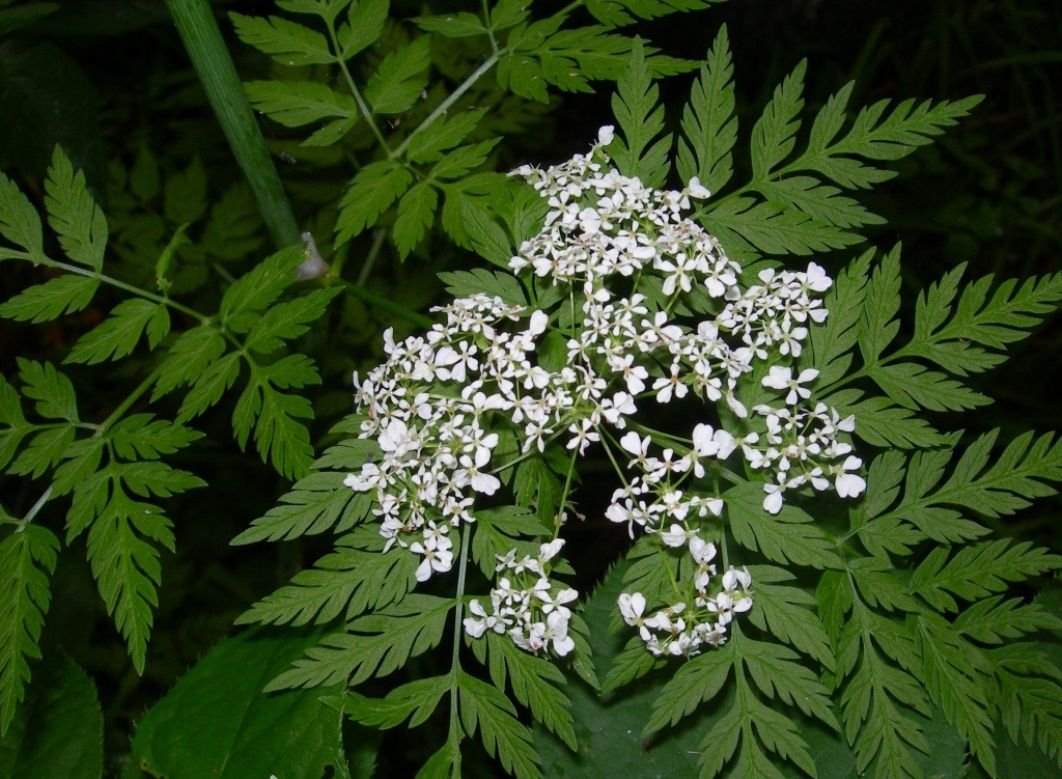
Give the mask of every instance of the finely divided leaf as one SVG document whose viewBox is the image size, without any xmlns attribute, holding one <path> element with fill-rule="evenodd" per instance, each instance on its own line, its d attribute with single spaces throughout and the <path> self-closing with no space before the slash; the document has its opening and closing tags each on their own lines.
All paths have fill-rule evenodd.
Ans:
<svg viewBox="0 0 1062 779">
<path fill-rule="evenodd" d="M 342 291 L 342 287 L 336 286 L 313 291 L 290 301 L 272 306 L 266 311 L 249 332 L 245 344 L 245 348 L 265 354 L 270 353 L 281 347 L 283 343 L 305 334 L 310 328 L 311 324 L 322 317 L 329 303 Z"/>
<path fill-rule="evenodd" d="M 842 563 L 832 542 L 808 514 L 795 506 L 786 504 L 778 514 L 770 514 L 764 510 L 762 484 L 753 482 L 744 482 L 723 493 L 730 529 L 737 543 L 754 551 L 759 551 L 770 560 L 782 563 L 788 562 L 818 568 L 840 567 Z"/>
<path fill-rule="evenodd" d="M 326 119 L 336 119 L 351 120 L 357 117 L 357 105 L 351 97 L 337 92 L 325 84 L 308 81 L 255 81 L 244 83 L 245 90 L 252 106 L 286 127 L 300 127 Z"/>
<path fill-rule="evenodd" d="M 424 36 L 388 55 L 380 64 L 375 74 L 369 81 L 365 88 L 365 97 L 375 114 L 399 114 L 409 109 L 419 97 L 427 83 L 427 76 L 425 72 L 430 63 L 430 37 Z"/>
<path fill-rule="evenodd" d="M 349 686 L 354 686 L 374 676 L 385 676 L 404 666 L 410 658 L 424 653 L 440 643 L 447 623 L 446 618 L 453 606 L 453 600 L 422 594 L 409 594 L 398 604 L 378 612 L 359 617 L 349 622 L 344 631 L 327 636 L 306 652 L 306 657 L 296 661 L 290 669 L 281 674 L 266 687 L 267 692 L 295 687 L 314 687 L 344 682 Z"/>
<path fill-rule="evenodd" d="M 646 186 L 657 187 L 662 186 L 669 170 L 670 134 L 664 134 L 664 108 L 659 102 L 659 88 L 653 83 L 645 57 L 641 38 L 634 41 L 628 66 L 617 81 L 617 90 L 612 99 L 612 108 L 623 137 L 614 140 L 608 150 L 617 167 L 625 175 L 639 178 Z"/>
<path fill-rule="evenodd" d="M 334 63 L 335 59 L 324 36 L 318 32 L 302 25 L 277 16 L 256 17 L 230 12 L 229 16 L 233 22 L 237 34 L 242 41 L 271 56 L 282 64 L 292 66 Z"/>
<path fill-rule="evenodd" d="M 393 232 L 394 240 L 400 259 L 404 259 L 420 242 L 431 227 L 438 202 L 438 191 L 427 182 L 421 182 L 412 187 L 400 200 Z"/>
<path fill-rule="evenodd" d="M 751 139 L 751 155 L 753 179 L 764 180 L 777 165 L 789 156 L 795 147 L 795 136 L 800 127 L 799 115 L 803 107 L 803 83 L 807 60 L 802 60 L 775 90 L 774 94 L 757 123 L 753 127 Z"/>
<path fill-rule="evenodd" d="M 34 409 L 41 416 L 47 419 L 65 420 L 75 424 L 79 422 L 75 392 L 72 382 L 66 375 L 58 371 L 52 363 L 41 363 L 18 357 L 16 360 L 20 377 L 24 383 L 22 393 L 26 398 L 37 401 Z"/>
<path fill-rule="evenodd" d="M 731 151 L 736 143 L 738 123 L 734 115 L 735 95 L 733 80 L 733 68 L 726 25 L 723 25 L 718 32 L 697 80 L 692 87 L 689 101 L 683 113 L 676 165 L 680 178 L 685 182 L 696 176 L 707 189 L 714 193 L 722 189 L 732 176 L 733 166 Z"/>
<path fill-rule="evenodd" d="M 56 145 L 45 183 L 45 204 L 51 226 L 58 236 L 61 247 L 69 258 L 98 272 L 102 269 L 103 258 L 108 236 L 108 230 L 106 218 L 89 193 L 83 171 L 75 171 L 73 165 L 60 147 Z"/>
<path fill-rule="evenodd" d="M 27 321 L 35 324 L 52 320 L 64 315 L 82 310 L 89 304 L 100 283 L 97 279 L 70 274 L 58 277 L 43 284 L 33 286 L 14 296 L 0 305 L 0 316 L 19 321 Z"/>
<path fill-rule="evenodd" d="M 148 334 L 149 347 L 154 349 L 169 330 L 169 322 L 165 304 L 152 302 L 139 298 L 130 298 L 119 303 L 104 322 L 80 338 L 66 358 L 66 362 L 72 363 L 95 364 L 124 357 L 133 352 L 145 330 Z M 160 312 L 164 318 L 159 320 Z"/>
<path fill-rule="evenodd" d="M 489 755 L 497 757 L 506 771 L 518 779 L 538 779 L 541 775 L 538 765 L 539 758 L 531 743 L 531 731 L 516 719 L 516 708 L 503 693 L 493 686 L 459 670 L 457 676 L 459 695 L 461 723 L 466 734 L 473 736 L 478 727 L 481 741 Z"/>
<path fill-rule="evenodd" d="M 342 244 L 376 223 L 381 214 L 410 187 L 413 181 L 412 173 L 398 161 L 389 160 L 370 163 L 358 172 L 342 198 L 336 228 L 337 244 Z"/>
<path fill-rule="evenodd" d="M 29 200 L 11 179 L 0 172 L 0 235 L 6 240 L 29 253 L 31 261 L 38 263 L 44 258 L 42 227 L 39 215 Z M 0 249 L 0 260 L 5 258 L 4 252 Z"/>
<path fill-rule="evenodd" d="M 388 15 L 389 5 L 388 0 L 358 0 L 358 2 L 350 3 L 347 14 L 347 20 L 338 28 L 337 37 L 339 42 L 341 59 L 347 60 L 372 44 L 382 35 Z"/>
<path fill-rule="evenodd" d="M 103 511 L 91 524 L 88 539 L 88 558 L 101 595 L 121 634 L 125 638 L 135 669 L 142 674 L 145 665 L 148 640 L 153 623 L 153 610 L 158 604 L 157 589 L 161 582 L 160 552 L 151 541 L 173 551 L 175 542 L 171 522 L 153 505 L 131 500 L 116 481 L 110 499 Z"/>
<path fill-rule="evenodd" d="M 220 332 L 212 325 L 199 325 L 180 334 L 170 347 L 168 352 L 158 368 L 158 378 L 151 397 L 152 403 L 180 386 L 195 382 L 225 351 L 225 341 Z"/>
<path fill-rule="evenodd" d="M 356 494 L 342 484 L 346 474 L 335 472 L 314 472 L 299 480 L 290 491 L 280 498 L 280 502 L 233 540 L 233 544 L 240 545 L 266 541 L 290 540 L 305 535 L 314 535 L 330 530 L 342 532 L 351 528 L 367 516 L 372 500 L 367 494 Z"/>
<path fill-rule="evenodd" d="M 0 736 L 6 734 L 30 678 L 29 659 L 40 659 L 39 639 L 51 598 L 49 579 L 54 570 L 60 543 L 53 533 L 40 525 L 30 524 L 6 537 L 0 544 L 0 579 L 4 582 L 5 596 L 0 603 Z"/>
<path fill-rule="evenodd" d="M 507 304 L 512 305 L 526 306 L 527 302 L 523 289 L 519 281 L 509 273 L 490 271 L 479 267 L 469 271 L 442 272 L 438 274 L 447 291 L 456 298 L 465 297 L 481 293 L 499 297 Z"/>
</svg>

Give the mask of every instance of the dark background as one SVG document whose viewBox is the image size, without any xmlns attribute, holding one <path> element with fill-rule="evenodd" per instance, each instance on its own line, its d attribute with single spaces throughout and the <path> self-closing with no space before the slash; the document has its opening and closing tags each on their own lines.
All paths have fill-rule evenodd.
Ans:
<svg viewBox="0 0 1062 779">
<path fill-rule="evenodd" d="M 869 231 L 870 241 L 883 249 L 903 239 L 905 283 L 911 304 L 917 291 L 959 262 L 969 262 L 968 276 L 1026 277 L 1062 269 L 1062 3 L 1043 0 L 735 0 L 705 12 L 638 25 L 637 31 L 670 55 L 701 59 L 722 22 L 728 24 L 735 63 L 741 132 L 739 149 L 775 84 L 803 58 L 808 58 L 806 101 L 811 112 L 850 79 L 857 83 L 850 105 L 861 106 L 883 98 L 958 98 L 975 93 L 987 96 L 972 116 L 935 143 L 899 163 L 900 176 L 866 199 L 888 224 Z M 0 166 L 36 198 L 53 144 L 62 143 L 106 206 L 108 160 L 129 160 L 141 144 L 168 160 L 202 159 L 213 193 L 240 178 L 160 1 L 100 2 L 66 0 L 55 15 L 0 42 Z M 61 644 L 97 679 L 107 718 L 108 753 L 122 754 L 132 722 L 197 656 L 229 630 L 235 616 L 317 555 L 313 545 L 231 549 L 227 542 L 271 504 L 285 486 L 229 447 L 203 461 L 184 464 L 216 485 L 208 506 L 194 493 L 166 505 L 177 521 L 178 555 L 164 557 L 165 579 L 145 677 L 137 678 L 95 592 L 82 547 L 64 553 L 57 570 L 45 641 Z M 1014 360 L 979 380 L 979 388 L 998 402 L 968 419 L 971 433 L 1002 426 L 1004 440 L 1031 427 L 1047 430 L 1058 426 L 1059 329 L 1056 321 L 1012 349 Z M 524 150 L 526 159 L 549 163 L 583 149 L 610 114 L 608 84 L 593 95 L 559 96 L 536 141 Z M 0 323 L 0 368 L 10 376 L 16 355 L 59 361 L 73 338 L 104 311 L 88 311 L 84 319 L 35 328 Z M 1058 548 L 1052 522 L 1060 507 L 1057 501 L 1001 529 Z M 9 264 L 0 268 L 0 298 L 37 280 L 32 271 Z M 221 20 L 242 74 L 262 69 L 259 57 L 236 41 L 225 19 Z M 250 0 L 217 3 L 220 12 L 272 13 L 272 3 Z M 37 487 L 3 482 L 0 495 L 15 511 Z M 665 103 L 676 109 L 688 91 L 689 77 L 678 77 L 663 84 Z M 443 9 L 442 4 L 397 3 L 400 15 Z M 425 303 L 443 292 L 429 283 L 417 292 Z M 416 268 L 380 271 L 396 275 L 432 276 Z M 229 439 L 222 418 L 215 440 Z M 98 393 L 111 389 L 96 371 Z M 372 361 L 373 346 L 355 359 Z"/>
</svg>

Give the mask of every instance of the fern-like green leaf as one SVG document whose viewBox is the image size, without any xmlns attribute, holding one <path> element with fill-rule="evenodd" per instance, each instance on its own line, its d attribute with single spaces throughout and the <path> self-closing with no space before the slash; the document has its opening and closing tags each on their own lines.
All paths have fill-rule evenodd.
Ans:
<svg viewBox="0 0 1062 779">
<path fill-rule="evenodd" d="M 376 223 L 381 214 L 411 186 L 413 179 L 411 172 L 396 161 L 390 160 L 371 163 L 360 169 L 341 199 L 336 227 L 337 244 L 342 244 Z"/>
<path fill-rule="evenodd" d="M 771 100 L 754 126 L 751 137 L 751 160 L 754 179 L 766 179 L 776 166 L 789 156 L 795 147 L 796 141 L 795 136 L 800 127 L 799 115 L 803 107 L 803 89 L 806 60 L 802 60 L 775 90 Z"/>
<path fill-rule="evenodd" d="M 320 559 L 313 567 L 300 572 L 290 582 L 254 605 L 236 621 L 241 624 L 291 624 L 295 626 L 328 623 L 341 615 L 349 621 L 371 609 L 386 608 L 399 601 L 411 591 L 415 583 L 414 575 L 418 562 L 414 555 L 399 552 L 384 554 L 379 543 L 367 548 L 356 538 L 345 537 L 339 540 L 336 550 Z"/>
<path fill-rule="evenodd" d="M 322 317 L 329 303 L 343 290 L 339 286 L 320 289 L 286 302 L 274 305 L 267 310 L 251 329 L 245 342 L 245 348 L 266 354 L 276 351 L 285 342 L 305 334 L 313 323 Z"/>
<path fill-rule="evenodd" d="M 383 610 L 353 620 L 347 624 L 345 631 L 329 635 L 308 650 L 305 658 L 296 661 L 290 668 L 267 685 L 267 691 L 299 687 L 324 686 L 344 682 L 353 687 L 373 676 L 385 676 L 404 666 L 409 659 L 439 645 L 447 623 L 446 618 L 454 604 L 452 600 L 423 594 L 408 594 L 400 603 Z"/>
<path fill-rule="evenodd" d="M 132 297 L 119 303 L 104 322 L 80 338 L 66 358 L 66 362 L 72 363 L 95 364 L 124 357 L 132 352 L 146 331 L 149 348 L 155 348 L 169 331 L 170 321 L 166 305 Z"/>
<path fill-rule="evenodd" d="M 1001 594 L 973 603 L 958 615 L 952 624 L 957 634 L 987 644 L 1001 644 L 1024 635 L 1042 630 L 1062 630 L 1062 620 L 1052 614 L 1037 603 L 1022 603 L 1021 598 L 1004 598 Z"/>
<path fill-rule="evenodd" d="M 233 12 L 229 14 L 239 38 L 244 42 L 271 56 L 283 65 L 306 65 L 335 63 L 335 59 L 323 34 L 302 25 L 280 17 L 253 17 Z"/>
<path fill-rule="evenodd" d="M 641 39 L 636 39 L 633 45 L 630 60 L 617 82 L 617 90 L 612 99 L 612 109 L 622 134 L 609 146 L 609 153 L 617 167 L 623 174 L 638 178 L 649 187 L 661 187 L 668 174 L 671 136 L 664 133 L 664 108 L 659 102 L 659 88 L 653 83 L 645 57 Z"/>
<path fill-rule="evenodd" d="M 768 632 L 777 639 L 807 654 L 831 672 L 835 666 L 835 660 L 826 631 L 816 613 L 809 608 L 815 604 L 815 596 L 797 587 L 783 585 L 779 583 L 795 581 L 795 577 L 783 569 L 771 566 L 757 565 L 748 567 L 755 583 L 755 606 L 748 616 L 750 622 L 757 627 Z"/>
<path fill-rule="evenodd" d="M 340 50 L 340 58 L 344 60 L 349 59 L 378 40 L 383 32 L 388 18 L 389 4 L 388 0 L 360 0 L 355 3 L 342 3 L 340 7 L 347 6 L 347 18 L 339 27 L 337 34 Z"/>
<path fill-rule="evenodd" d="M 300 420 L 312 420 L 314 415 L 310 400 L 303 396 L 281 392 L 274 388 L 267 375 L 255 371 L 237 401 L 232 418 L 233 430 L 240 447 L 244 449 L 253 430 L 256 450 L 263 462 L 268 462 L 285 478 L 298 479 L 306 475 L 312 463 L 314 453 L 308 430 Z"/>
<path fill-rule="evenodd" d="M 399 203 L 393 233 L 395 244 L 400 258 L 404 259 L 417 246 L 427 233 L 433 221 L 438 203 L 438 191 L 425 181 L 417 184 L 404 194 Z"/>
<path fill-rule="evenodd" d="M 730 179 L 733 171 L 732 151 L 737 139 L 738 122 L 734 115 L 735 97 L 732 61 L 727 30 L 724 24 L 718 32 L 691 92 L 689 101 L 683 113 L 676 165 L 680 178 L 686 182 L 695 177 L 712 193 L 721 190 Z"/>
<path fill-rule="evenodd" d="M 569 700 L 559 687 L 565 685 L 565 677 L 555 665 L 546 659 L 533 656 L 517 648 L 508 637 L 491 632 L 485 636 L 485 641 L 472 643 L 474 652 L 485 652 L 492 682 L 500 690 L 505 690 L 508 681 L 517 701 L 530 709 L 532 716 L 555 734 L 574 751 L 578 747 Z"/>
<path fill-rule="evenodd" d="M 538 779 L 541 775 L 538 765 L 539 759 L 531 740 L 531 731 L 517 720 L 515 707 L 504 694 L 495 687 L 472 676 L 463 671 L 457 671 L 461 723 L 466 735 L 473 736 L 478 728 L 481 741 L 489 755 L 498 757 L 505 771 L 519 779 Z"/>
<path fill-rule="evenodd" d="M 58 145 L 54 151 L 45 184 L 45 205 L 51 227 L 56 233 L 64 253 L 72 260 L 98 272 L 102 270 L 103 257 L 108 237 L 108 228 L 106 218 L 89 193 L 83 171 L 75 171 L 73 164 Z"/>
<path fill-rule="evenodd" d="M 253 81 L 245 83 L 244 88 L 253 107 L 285 127 L 301 127 L 325 120 L 354 120 L 358 115 L 357 105 L 352 98 L 336 91 L 324 84 L 308 81 Z"/>
<path fill-rule="evenodd" d="M 10 534 L 0 544 L 0 578 L 4 583 L 6 594 L 0 606 L 0 736 L 5 735 L 23 698 L 30 675 L 28 660 L 41 658 L 38 642 L 51 598 L 49 579 L 54 570 L 60 544 L 52 532 L 38 525 L 30 524 Z"/>
<path fill-rule="evenodd" d="M 424 36 L 401 48 L 387 55 L 365 87 L 365 97 L 374 112 L 380 114 L 402 114 L 411 107 L 424 89 L 427 83 L 426 71 L 430 63 L 430 37 Z"/>
<path fill-rule="evenodd" d="M 29 200 L 20 190 L 15 183 L 4 174 L 0 172 L 0 236 L 18 248 L 25 250 L 32 262 L 37 263 L 44 259 L 42 225 L 37 211 Z M 12 255 L 0 247 L 0 261 Z"/>
<path fill-rule="evenodd" d="M 453 691 L 453 677 L 448 674 L 413 681 L 402 685 L 388 693 L 386 697 L 378 699 L 368 698 L 357 693 L 349 692 L 337 701 L 346 715 L 351 719 L 364 725 L 385 729 L 393 728 L 409 719 L 409 728 L 419 726 L 434 712 L 443 696 Z"/>
<path fill-rule="evenodd" d="M 956 597 L 970 602 L 1005 590 L 1010 582 L 1021 581 L 1062 567 L 1062 557 L 1029 542 L 1012 543 L 1005 538 L 962 547 L 949 559 L 949 547 L 935 547 L 916 569 L 910 579 L 909 589 L 938 611 L 956 611 L 958 607 Z"/>
<path fill-rule="evenodd" d="M 73 423 L 80 422 L 78 414 L 76 397 L 73 384 L 67 376 L 57 370 L 53 364 L 33 361 L 19 357 L 16 361 L 20 377 L 23 382 L 22 394 L 28 399 L 36 401 L 35 410 L 41 416 L 47 419 L 63 420 Z"/>
<path fill-rule="evenodd" d="M 84 309 L 91 301 L 99 285 L 99 281 L 93 278 L 75 275 L 64 275 L 42 284 L 31 287 L 14 296 L 0 305 L 0 316 L 18 321 L 27 321 L 35 324 L 56 319 L 65 314 L 73 313 Z"/>
<path fill-rule="evenodd" d="M 212 325 L 200 325 L 181 333 L 172 344 L 158 369 L 158 378 L 151 397 L 152 401 L 156 400 L 181 386 L 193 383 L 206 372 L 209 367 L 214 365 L 225 351 L 225 341 L 220 332 Z"/>
<path fill-rule="evenodd" d="M 753 551 L 758 551 L 773 562 L 792 563 L 818 568 L 841 567 L 841 562 L 832 543 L 810 515 L 795 506 L 785 505 L 778 514 L 769 514 L 763 508 L 762 483 L 745 482 L 726 491 L 723 496 L 727 507 L 727 521 L 737 543 Z"/>
<path fill-rule="evenodd" d="M 108 611 L 126 642 L 135 669 L 142 674 L 146 659 L 147 645 L 153 623 L 153 610 L 158 604 L 157 589 L 161 582 L 160 553 L 152 541 L 173 552 L 175 542 L 171 523 L 154 505 L 131 500 L 118 483 L 114 483 L 112 495 L 102 513 L 92 522 L 88 537 L 88 556 L 95 579 Z"/>
</svg>

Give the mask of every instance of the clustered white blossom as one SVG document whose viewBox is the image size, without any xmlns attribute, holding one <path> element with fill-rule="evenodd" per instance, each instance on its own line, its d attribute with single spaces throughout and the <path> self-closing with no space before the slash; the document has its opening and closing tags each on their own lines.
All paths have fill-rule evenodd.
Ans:
<svg viewBox="0 0 1062 779">
<path fill-rule="evenodd" d="M 855 422 L 820 402 L 809 407 L 814 370 L 792 373 L 811 325 L 828 316 L 819 296 L 833 283 L 815 262 L 802 272 L 764 270 L 749 288 L 739 286 L 742 269 L 700 225 L 682 216 L 692 199 L 710 194 L 695 178 L 681 192 L 656 190 L 611 168 L 606 151 L 613 129 L 605 127 L 592 151 L 545 170 L 524 166 L 516 170 L 550 206 L 540 233 L 522 244 L 510 265 L 571 292 L 552 313 L 512 305 L 486 293 L 460 298 L 439 309 L 446 317 L 426 334 L 395 343 L 390 330 L 384 335 L 387 360 L 355 384 L 363 438 L 375 438 L 383 455 L 345 480 L 354 491 L 373 491 L 386 551 L 396 544 L 420 556 L 417 580 L 450 570 L 455 555 L 449 529 L 473 521 L 476 495 L 492 496 L 501 485 L 496 475 L 511 463 L 496 459 L 501 430 L 513 431 L 519 450 L 507 453 L 510 460 L 559 440 L 576 455 L 601 442 L 612 456 L 615 443 L 631 456 L 605 515 L 612 521 L 656 535 L 667 548 L 687 547 L 697 566 L 692 588 L 663 610 L 644 618 L 645 599 L 639 592 L 621 596 L 620 609 L 655 654 L 693 655 L 702 643 L 721 644 L 733 614 L 751 608 L 748 571 L 728 568 L 715 595 L 710 594 L 716 547 L 701 537 L 724 507 L 717 482 L 727 460 L 738 454 L 749 467 L 764 472 L 764 509 L 777 514 L 787 491 L 808 485 L 850 498 L 863 492 L 862 463 L 842 436 L 852 432 Z M 476 600 L 464 625 L 470 635 L 505 631 L 527 651 L 571 652 L 566 603 L 577 596 L 573 589 L 558 589 L 544 574 L 561 541 L 543 543 L 539 559 L 499 556 L 491 614 Z M 698 420 L 684 435 L 660 434 L 633 419 L 642 401 L 663 405 L 688 398 L 716 406 L 718 426 Z M 537 359 L 539 340 L 550 329 L 566 338 L 566 361 L 558 370 L 547 370 Z M 740 398 L 755 381 L 779 394 L 779 403 L 747 407 Z"/>
<path fill-rule="evenodd" d="M 489 629 L 499 634 L 507 633 L 519 648 L 535 653 L 551 649 L 559 656 L 565 656 L 574 649 L 574 641 L 569 634 L 570 609 L 565 605 L 579 598 L 576 590 L 559 585 L 549 578 L 549 561 L 556 556 L 564 544 L 564 540 L 559 538 L 541 545 L 538 556 L 533 558 L 526 554 L 518 561 L 516 550 L 499 557 L 495 572 L 499 575 L 496 587 L 490 593 L 492 611 L 488 613 L 478 599 L 471 600 L 469 610 L 474 616 L 462 620 L 466 631 L 473 638 L 479 638 Z"/>
</svg>

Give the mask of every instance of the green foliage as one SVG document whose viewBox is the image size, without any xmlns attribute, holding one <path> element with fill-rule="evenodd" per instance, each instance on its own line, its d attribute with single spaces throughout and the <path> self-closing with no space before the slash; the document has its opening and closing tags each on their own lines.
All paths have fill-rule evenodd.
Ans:
<svg viewBox="0 0 1062 779">
<path fill-rule="evenodd" d="M 57 538 L 47 529 L 30 525 L 7 536 L 0 544 L 0 574 L 10 595 L 0 609 L 0 735 L 6 735 L 15 716 L 17 707 L 25 695 L 25 688 L 30 676 L 28 659 L 40 659 L 38 642 L 51 599 L 49 579 L 55 568 L 59 543 Z"/>
<path fill-rule="evenodd" d="M 215 647 L 142 717 L 137 726 L 132 742 L 132 758 L 151 773 L 180 779 L 207 775 L 230 778 L 273 774 L 307 779 L 320 776 L 328 767 L 337 768 L 341 760 L 339 715 L 325 707 L 317 698 L 332 690 L 296 691 L 267 695 L 261 691 L 264 684 L 305 647 L 311 637 L 294 634 L 279 636 L 253 632 L 226 639 Z"/>
<path fill-rule="evenodd" d="M 103 775 L 103 718 L 95 685 L 83 669 L 65 655 L 60 655 L 41 669 L 15 719 L 0 741 L 0 775 L 14 779 L 36 779 L 40 777 L 76 776 L 97 779 Z"/>
</svg>

